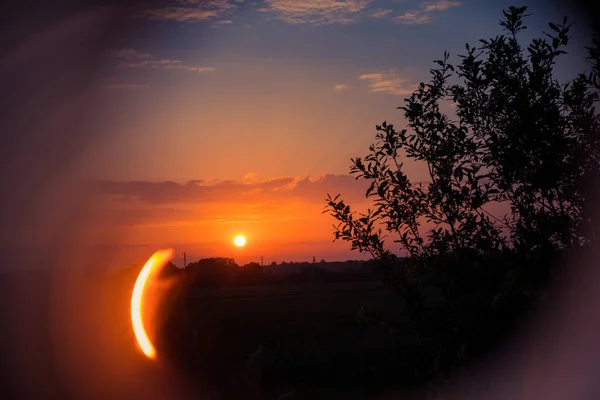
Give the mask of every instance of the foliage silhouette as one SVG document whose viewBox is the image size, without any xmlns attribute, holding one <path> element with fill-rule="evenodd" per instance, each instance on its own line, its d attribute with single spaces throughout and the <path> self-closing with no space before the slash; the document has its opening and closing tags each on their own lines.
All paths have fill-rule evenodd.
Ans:
<svg viewBox="0 0 600 400">
<path fill-rule="evenodd" d="M 413 322 L 423 339 L 423 352 L 414 357 L 425 362 L 414 370 L 416 375 L 441 370 L 447 371 L 494 345 L 542 288 L 560 254 L 589 244 L 595 240 L 591 210 L 592 195 L 586 188 L 598 172 L 600 156 L 600 120 L 594 109 L 600 82 L 599 54 L 600 38 L 595 37 L 588 56 L 594 68 L 566 83 L 560 83 L 554 76 L 555 61 L 566 52 L 571 24 L 564 18 L 561 24 L 550 23 L 546 38 L 534 39 L 525 49 L 519 41 L 519 33 L 525 29 L 526 7 L 511 7 L 504 11 L 503 34 L 467 47 L 458 65 L 450 65 L 448 53 L 435 62 L 439 67 L 431 69 L 431 81 L 420 85 L 399 109 L 403 110 L 408 129 L 398 130 L 386 122 L 376 126 L 377 134 L 367 157 L 351 159 L 351 175 L 372 182 L 365 197 L 374 199 L 374 208 L 357 214 L 339 196 L 328 195 L 325 211 L 338 220 L 334 238 L 351 242 L 353 250 L 371 253 L 386 282 L 399 291 L 406 301 Z M 404 169 L 403 159 L 424 164 L 429 172 L 430 182 L 411 182 Z M 389 238 L 410 256 L 402 261 L 385 244 Z M 444 102 L 455 105 L 455 116 L 442 112 Z M 504 215 L 494 215 L 500 205 L 511 210 Z"/>
<path fill-rule="evenodd" d="M 197 286 L 221 286 L 226 284 L 233 279 L 239 267 L 232 258 L 216 257 L 214 258 L 207 258 L 188 264 L 185 270 L 185 277 L 188 283 Z"/>
<path fill-rule="evenodd" d="M 255 262 L 250 263 L 245 265 L 240 268 L 238 280 L 245 284 L 258 284 L 264 282 L 264 271 L 263 267 L 259 264 Z"/>
<path fill-rule="evenodd" d="M 179 268 L 174 264 L 170 261 L 166 263 L 166 264 L 160 271 L 159 275 L 159 279 L 165 279 L 178 276 L 182 273 L 183 269 Z"/>
</svg>

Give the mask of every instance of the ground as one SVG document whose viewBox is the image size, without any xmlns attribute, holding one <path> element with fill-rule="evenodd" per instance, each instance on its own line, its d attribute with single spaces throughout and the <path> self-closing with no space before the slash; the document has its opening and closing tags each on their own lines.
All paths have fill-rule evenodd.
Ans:
<svg viewBox="0 0 600 400">
<path fill-rule="evenodd" d="M 399 361 L 396 343 L 398 330 L 405 318 L 398 296 L 372 283 L 360 284 L 324 284 L 274 286 L 273 287 L 235 288 L 197 292 L 191 295 L 189 315 L 199 337 L 199 359 L 207 360 L 203 368 L 214 374 L 214 379 L 225 380 L 244 369 L 250 356 L 261 348 L 260 370 L 261 374 L 260 384 L 267 389 L 274 390 L 288 388 L 300 393 L 315 391 L 350 391 L 356 393 L 392 384 L 390 377 Z"/>
<path fill-rule="evenodd" d="M 185 349 L 191 361 L 190 377 L 234 398 L 239 398 L 240 381 L 248 381 L 259 388 L 264 398 L 274 398 L 283 393 L 295 392 L 294 399 L 311 398 L 365 398 L 410 381 L 410 377 L 404 376 L 402 352 L 414 345 L 409 331 L 402 332 L 405 319 L 399 296 L 383 289 L 376 283 L 339 283 L 197 290 L 189 295 L 188 320 L 197 333 L 196 347 Z M 121 380 L 143 360 L 135 349 L 129 318 L 129 300 L 132 283 L 130 277 L 113 278 L 92 285 L 85 291 L 86 297 L 73 297 L 56 313 L 52 313 L 50 275 L 35 278 L 36 288 L 27 282 L 34 282 L 30 277 L 19 279 L 28 286 L 27 303 L 18 308 L 14 301 L 19 290 L 10 279 L 1 279 L 4 321 L 16 318 L 34 321 L 38 328 L 28 333 L 28 340 L 39 347 L 37 369 L 45 367 L 43 384 L 25 387 L 43 393 L 65 393 L 65 382 L 60 381 L 54 364 L 61 359 L 61 348 L 76 349 L 82 366 L 92 368 L 95 359 L 106 353 L 114 363 L 103 373 L 108 380 L 98 386 L 99 390 L 112 390 L 106 382 L 119 376 Z M 0 381 L 0 388 L 10 392 L 18 389 L 10 374 L 22 374 L 11 367 L 11 360 L 2 359 L 7 372 Z M 29 346 L 14 343 L 15 335 L 1 341 L 7 351 Z M 71 321 L 70 314 L 84 310 L 79 321 Z M 47 332 L 58 332 L 62 338 L 58 344 L 56 333 L 50 338 Z M 260 349 L 253 362 L 248 360 Z"/>
</svg>

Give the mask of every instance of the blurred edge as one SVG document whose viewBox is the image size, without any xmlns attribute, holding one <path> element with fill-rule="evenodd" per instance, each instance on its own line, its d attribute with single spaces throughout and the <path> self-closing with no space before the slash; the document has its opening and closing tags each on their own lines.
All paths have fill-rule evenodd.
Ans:
<svg viewBox="0 0 600 400">
<path fill-rule="evenodd" d="M 2 133 L 0 183 L 3 190 L 0 206 L 2 272 L 19 270 L 19 274 L 2 275 L 2 311 L 0 398 L 102 398 L 107 377 L 97 376 L 108 371 L 106 366 L 101 370 L 101 333 L 102 325 L 110 325 L 111 315 L 102 315 L 100 285 L 101 279 L 86 279 L 90 273 L 100 277 L 97 269 L 70 268 L 81 262 L 89 264 L 94 256 L 99 263 L 103 255 L 91 253 L 94 240 L 86 235 L 86 222 L 93 223 L 92 200 L 76 183 L 76 172 L 70 162 L 96 138 L 81 133 L 81 128 L 100 110 L 94 110 L 94 93 L 99 87 L 98 74 L 117 38 L 131 27 L 136 3 L 65 1 L 58 2 L 22 1 L 11 3 L 2 15 L 0 49 L 0 120 Z M 45 268 L 45 272 L 23 272 Z M 104 395 L 112 393 L 105 387 Z"/>
<path fill-rule="evenodd" d="M 0 338 L 1 363 L 0 398 L 106 398 L 136 390 L 139 397 L 162 398 L 152 381 L 146 378 L 147 387 L 110 363 L 111 359 L 129 357 L 112 351 L 94 329 L 102 329 L 102 318 L 110 318 L 110 309 L 104 310 L 102 295 L 113 294 L 101 291 L 97 270 L 67 268 L 79 264 L 86 266 L 110 255 L 94 252 L 94 238 L 85 236 L 85 223 L 100 223 L 90 212 L 93 199 L 75 185 L 69 162 L 95 138 L 80 135 L 78 128 L 93 113 L 91 96 L 97 72 L 118 35 L 132 27 L 132 16 L 140 2 L 115 3 L 82 1 L 60 2 L 23 1 L 9 4 L 0 17 L 0 130 L 2 137 L 0 148 L 0 184 L 2 188 L 0 207 L 1 243 L 4 268 L 16 269 L 39 265 L 55 267 L 38 281 L 32 281 L 26 273 L 15 277 L 0 276 L 2 316 Z M 507 357 L 505 368 L 498 362 L 482 370 L 481 374 L 494 377 L 494 394 L 486 398 L 568 398 L 579 399 L 600 398 L 600 389 L 593 372 L 600 370 L 600 353 L 596 338 L 600 337 L 600 301 L 596 289 L 600 283 L 600 271 L 595 267 L 599 249 L 573 260 L 573 274 L 564 277 L 564 295 L 551 313 L 542 314 L 528 331 L 515 358 Z M 477 380 L 457 389 L 458 398 L 479 398 L 488 388 L 478 388 Z M 598 26 L 598 11 L 593 1 L 577 1 L 581 14 Z M 22 239 L 48 243 L 51 251 L 39 253 L 23 248 Z M 110 378 L 123 380 L 121 389 L 106 388 Z M 57 379 L 66 386 L 60 389 L 52 385 Z M 100 370 L 104 376 L 93 376 Z"/>
</svg>

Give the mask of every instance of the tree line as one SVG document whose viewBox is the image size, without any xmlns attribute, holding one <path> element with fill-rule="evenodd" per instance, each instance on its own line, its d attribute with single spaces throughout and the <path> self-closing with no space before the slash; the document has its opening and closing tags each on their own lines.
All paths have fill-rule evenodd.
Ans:
<svg viewBox="0 0 600 400">
<path fill-rule="evenodd" d="M 212 257 L 190 263 L 184 268 L 179 268 L 170 262 L 161 269 L 160 278 L 176 277 L 194 288 L 211 287 L 244 286 L 328 282 L 352 282 L 376 280 L 378 276 L 373 273 L 372 261 L 325 262 L 324 260 L 315 263 L 303 262 L 294 262 L 277 264 L 273 263 L 266 266 L 253 262 L 240 266 L 232 258 L 220 257 Z"/>
</svg>

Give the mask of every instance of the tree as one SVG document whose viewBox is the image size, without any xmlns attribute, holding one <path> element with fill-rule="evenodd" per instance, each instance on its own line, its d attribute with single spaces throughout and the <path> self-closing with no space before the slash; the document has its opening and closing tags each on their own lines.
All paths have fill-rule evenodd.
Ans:
<svg viewBox="0 0 600 400">
<path fill-rule="evenodd" d="M 247 264 L 240 267 L 238 273 L 238 282 L 241 284 L 255 284 L 262 283 L 264 279 L 264 270 L 263 266 L 256 262 L 251 262 Z"/>
<path fill-rule="evenodd" d="M 202 259 L 196 262 L 188 264 L 186 271 L 186 280 L 194 285 L 200 285 L 217 286 L 222 285 L 233 278 L 236 275 L 239 267 L 232 258 L 215 257 L 211 258 Z"/>
<path fill-rule="evenodd" d="M 431 69 L 431 81 L 420 85 L 399 109 L 403 110 L 408 129 L 398 130 L 386 122 L 376 126 L 376 137 L 367 157 L 352 159 L 351 175 L 372 182 L 365 196 L 374 199 L 374 208 L 362 214 L 355 213 L 339 196 L 328 195 L 326 209 L 339 223 L 336 227 L 335 238 L 351 242 L 353 250 L 370 253 L 387 281 L 402 293 L 422 333 L 437 336 L 436 364 L 454 362 L 463 357 L 465 345 L 477 347 L 475 336 L 490 335 L 500 325 L 498 315 L 510 314 L 538 289 L 550 269 L 548 263 L 558 251 L 590 244 L 596 237 L 591 211 L 591 194 L 582 186 L 597 176 L 600 158 L 600 120 L 593 106 L 599 98 L 598 39 L 590 50 L 592 72 L 580 74 L 570 82 L 560 83 L 554 76 L 554 65 L 568 43 L 570 25 L 565 17 L 561 24 L 548 23 L 552 33 L 544 33 L 547 38 L 535 39 L 525 49 L 519 41 L 519 33 L 525 29 L 526 7 L 512 7 L 504 11 L 503 34 L 469 46 L 457 66 L 450 64 L 448 53 L 434 62 L 440 67 Z M 431 179 L 427 182 L 411 182 L 404 169 L 404 160 L 425 164 Z M 409 255 L 408 262 L 400 262 L 385 242 L 390 237 Z M 475 325 L 478 318 L 488 318 L 490 327 L 485 334 Z M 492 209 L 500 203 L 511 209 L 506 215 L 496 215 Z M 455 117 L 441 111 L 444 102 L 455 105 Z M 448 329 L 457 333 L 441 340 L 438 333 Z"/>
<path fill-rule="evenodd" d="M 183 271 L 183 269 L 179 268 L 174 264 L 170 261 L 168 261 L 161 270 L 159 276 L 162 279 L 174 277 L 179 276 Z"/>
</svg>

